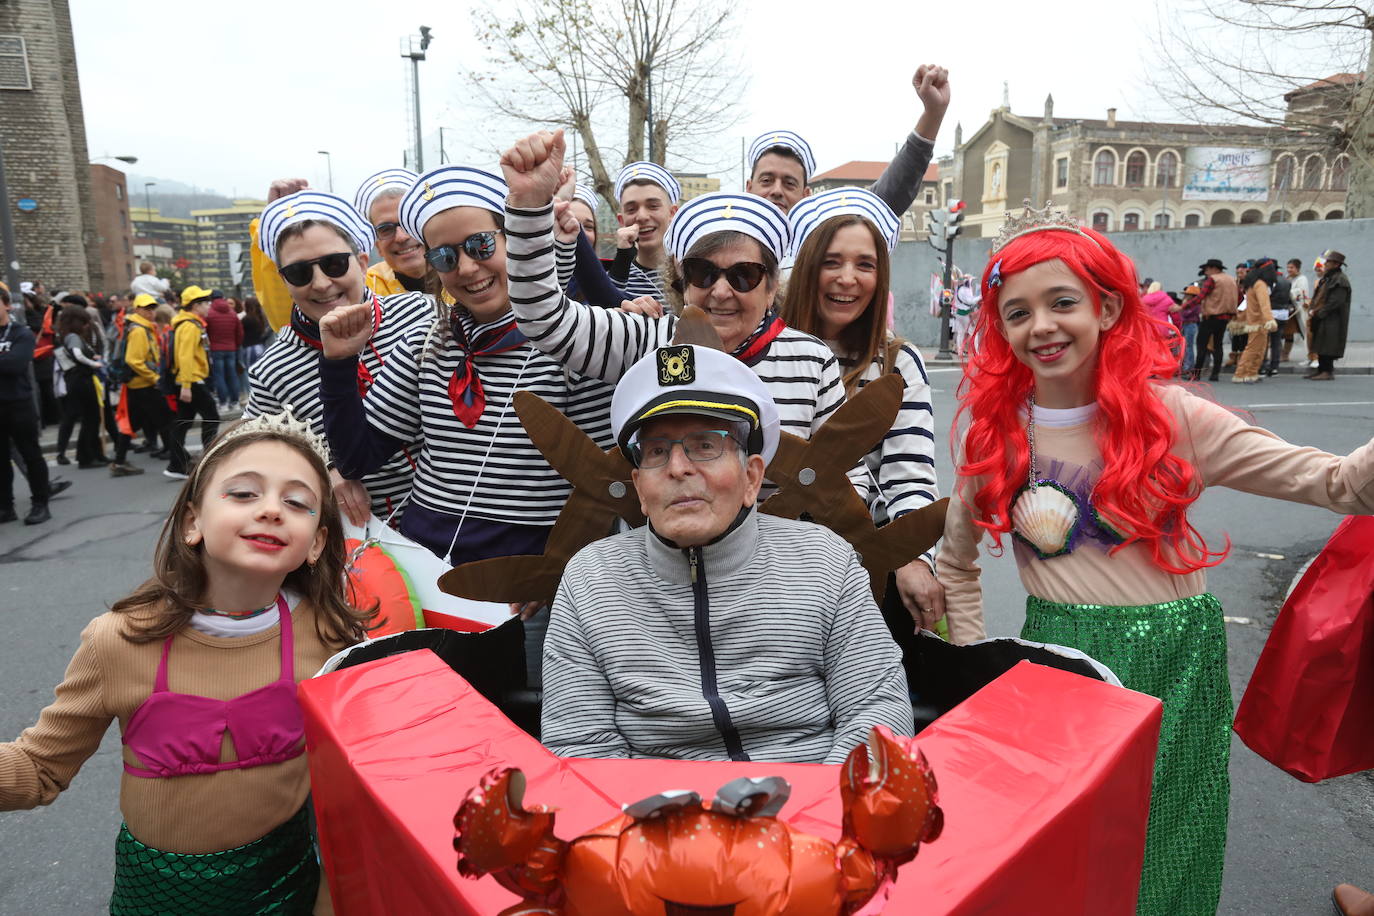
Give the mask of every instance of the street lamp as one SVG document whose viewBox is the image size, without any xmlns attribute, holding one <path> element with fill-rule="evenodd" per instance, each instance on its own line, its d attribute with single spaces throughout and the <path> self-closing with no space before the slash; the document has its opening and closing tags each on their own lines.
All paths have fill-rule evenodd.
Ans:
<svg viewBox="0 0 1374 916">
<path fill-rule="evenodd" d="M 145 204 L 146 218 L 151 221 L 152 217 L 149 189 L 157 184 L 156 182 L 144 182 L 145 194 Z"/>
<path fill-rule="evenodd" d="M 413 103 L 415 122 L 414 129 L 415 151 L 415 172 L 424 173 L 422 144 L 418 71 L 418 62 L 426 59 L 426 51 L 432 39 L 432 33 L 430 27 L 422 25 L 419 28 L 419 45 L 417 50 L 414 36 L 407 36 L 400 56 L 411 60 Z"/>
<path fill-rule="evenodd" d="M 328 170 L 328 189 L 331 194 L 333 193 L 332 166 L 332 157 L 330 151 L 324 150 L 318 151 L 318 153 L 326 158 Z"/>
</svg>

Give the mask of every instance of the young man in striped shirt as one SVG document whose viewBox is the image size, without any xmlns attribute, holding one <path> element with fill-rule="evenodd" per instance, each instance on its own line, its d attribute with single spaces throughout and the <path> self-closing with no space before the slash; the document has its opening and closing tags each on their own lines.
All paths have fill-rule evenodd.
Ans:
<svg viewBox="0 0 1374 916">
<path fill-rule="evenodd" d="M 871 596 L 868 576 L 848 543 L 826 529 L 807 523 L 758 515 L 755 505 L 766 465 L 778 446 L 778 413 L 768 390 L 748 367 L 719 350 L 672 344 L 652 352 L 624 374 L 612 401 L 612 423 L 619 445 L 635 467 L 633 479 L 649 525 L 595 542 L 571 559 L 555 600 L 543 653 L 542 741 L 561 756 L 840 763 L 875 724 L 909 735 L 914 726 L 901 657 Z"/>
</svg>

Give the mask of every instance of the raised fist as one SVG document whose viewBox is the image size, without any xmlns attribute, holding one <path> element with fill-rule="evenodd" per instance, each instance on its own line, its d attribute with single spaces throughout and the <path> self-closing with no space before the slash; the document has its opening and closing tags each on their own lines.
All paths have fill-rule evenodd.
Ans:
<svg viewBox="0 0 1374 916">
<path fill-rule="evenodd" d="M 271 183 L 267 197 L 269 203 L 278 199 L 308 188 L 310 184 L 305 178 L 286 178 L 275 180 Z"/>
<path fill-rule="evenodd" d="M 563 130 L 541 131 L 518 141 L 501 156 L 500 164 L 509 188 L 509 201 L 515 207 L 531 209 L 546 206 L 567 178 L 563 164 L 565 145 Z"/>
<path fill-rule="evenodd" d="M 369 302 L 335 308 L 319 320 L 319 324 L 323 353 L 328 359 L 339 359 L 360 354 L 373 334 L 374 307 Z"/>
</svg>

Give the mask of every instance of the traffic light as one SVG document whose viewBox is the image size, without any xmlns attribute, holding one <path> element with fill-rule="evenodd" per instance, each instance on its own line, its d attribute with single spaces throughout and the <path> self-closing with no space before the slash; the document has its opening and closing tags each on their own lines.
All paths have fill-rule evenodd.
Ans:
<svg viewBox="0 0 1374 916">
<path fill-rule="evenodd" d="M 929 210 L 925 212 L 927 239 L 928 244 L 937 251 L 943 251 L 945 243 L 945 221 L 947 214 L 945 210 Z"/>
<path fill-rule="evenodd" d="M 944 234 L 946 241 L 951 241 L 959 236 L 962 229 L 962 221 L 966 204 L 963 200 L 957 199 L 950 201 L 944 223 Z"/>
</svg>

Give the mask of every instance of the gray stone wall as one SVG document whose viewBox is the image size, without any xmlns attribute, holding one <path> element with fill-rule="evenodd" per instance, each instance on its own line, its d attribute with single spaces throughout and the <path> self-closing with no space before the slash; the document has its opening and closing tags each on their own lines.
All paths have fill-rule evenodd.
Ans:
<svg viewBox="0 0 1374 916">
<path fill-rule="evenodd" d="M 1220 258 L 1229 268 L 1241 260 L 1263 256 L 1274 256 L 1281 264 L 1294 257 L 1302 259 L 1310 285 L 1316 286 L 1311 264 L 1325 249 L 1338 249 L 1347 256 L 1346 272 L 1354 290 L 1349 337 L 1351 341 L 1374 341 L 1374 218 L 1296 223 L 1239 225 L 1178 230 L 1119 232 L 1108 234 L 1114 243 L 1136 262 L 1138 274 L 1159 280 L 1168 290 L 1179 290 L 1197 278 L 1197 266 L 1210 258 Z M 939 320 L 929 315 L 929 274 L 941 270 L 937 253 L 924 242 L 900 243 L 891 266 L 898 333 L 924 347 L 938 344 Z M 980 273 L 986 264 L 991 239 L 957 239 L 954 263 L 964 270 Z"/>
<path fill-rule="evenodd" d="M 6 174 L 21 274 L 24 280 L 42 280 L 52 289 L 92 287 L 90 260 L 94 258 L 98 268 L 98 247 L 84 217 L 91 212 L 90 183 L 86 142 L 67 0 L 26 0 L 18 3 L 0 3 L 0 33 L 21 35 L 26 41 L 33 90 L 0 90 L 0 142 L 4 143 Z M 29 214 L 14 209 L 14 200 L 26 197 L 36 200 L 40 208 Z"/>
</svg>

